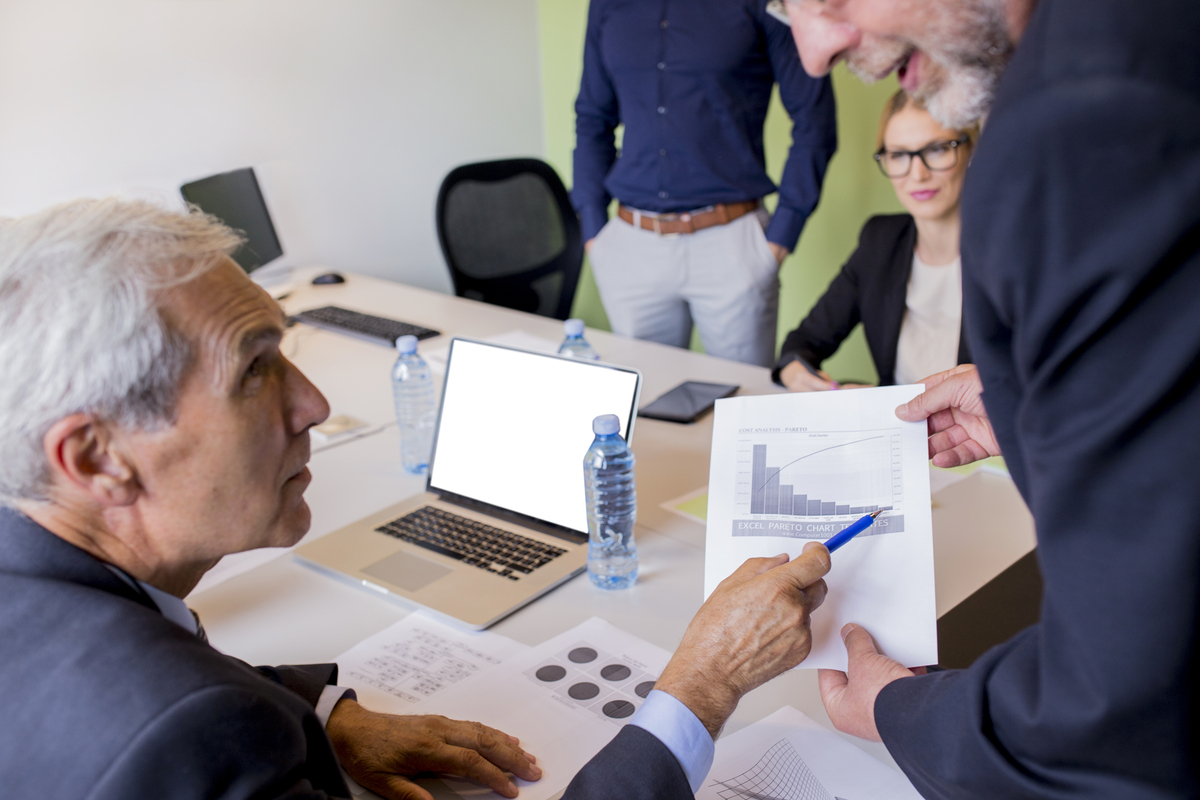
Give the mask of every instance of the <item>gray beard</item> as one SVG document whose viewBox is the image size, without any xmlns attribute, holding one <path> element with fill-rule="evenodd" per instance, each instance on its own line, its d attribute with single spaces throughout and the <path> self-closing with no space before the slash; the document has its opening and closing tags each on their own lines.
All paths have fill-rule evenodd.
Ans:
<svg viewBox="0 0 1200 800">
<path fill-rule="evenodd" d="M 955 130 L 965 129 L 976 123 L 981 123 L 987 115 L 993 102 L 1001 73 L 980 68 L 960 68 L 949 70 L 948 76 L 938 89 L 926 98 L 921 98 L 932 117 L 944 127 Z"/>
<path fill-rule="evenodd" d="M 921 89 L 918 97 L 937 121 L 947 128 L 961 129 L 983 120 L 991 108 L 999 82 L 1014 50 L 1008 33 L 1003 0 L 970 0 L 955 4 L 956 9 L 946 11 L 947 27 L 930 32 L 928 40 L 917 45 L 945 71 L 942 79 Z"/>
</svg>

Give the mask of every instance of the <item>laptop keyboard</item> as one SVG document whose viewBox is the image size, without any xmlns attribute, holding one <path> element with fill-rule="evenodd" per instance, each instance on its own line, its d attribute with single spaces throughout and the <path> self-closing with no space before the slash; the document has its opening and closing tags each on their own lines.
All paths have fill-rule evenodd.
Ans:
<svg viewBox="0 0 1200 800">
<path fill-rule="evenodd" d="M 373 340 L 391 347 L 395 345 L 396 339 L 404 335 L 415 335 L 419 340 L 439 335 L 439 331 L 388 318 L 370 315 L 335 306 L 327 306 L 300 312 L 294 316 L 299 321 Z"/>
<path fill-rule="evenodd" d="M 431 506 L 425 506 L 375 529 L 380 532 L 509 579 L 516 580 L 562 555 L 566 550 L 453 514 Z"/>
</svg>

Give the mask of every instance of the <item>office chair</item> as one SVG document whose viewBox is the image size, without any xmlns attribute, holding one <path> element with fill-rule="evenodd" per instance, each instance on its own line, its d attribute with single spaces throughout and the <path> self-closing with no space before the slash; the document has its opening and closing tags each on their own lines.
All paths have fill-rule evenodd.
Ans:
<svg viewBox="0 0 1200 800">
<path fill-rule="evenodd" d="M 179 188 L 185 201 L 216 217 L 233 229 L 243 232 L 246 240 L 231 256 L 248 274 L 280 257 L 283 252 L 254 172 L 253 168 L 243 168 L 187 183 Z"/>
<path fill-rule="evenodd" d="M 584 250 L 580 225 L 561 180 L 549 165 L 537 159 L 513 159 L 463 165 L 452 170 L 444 180 L 438 193 L 436 219 L 439 241 L 458 296 L 560 319 L 568 318 L 581 270 Z"/>
</svg>

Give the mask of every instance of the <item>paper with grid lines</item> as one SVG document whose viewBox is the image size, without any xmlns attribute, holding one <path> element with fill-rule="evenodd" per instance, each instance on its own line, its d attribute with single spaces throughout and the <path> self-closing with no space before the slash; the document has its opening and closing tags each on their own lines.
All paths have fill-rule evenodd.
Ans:
<svg viewBox="0 0 1200 800">
<path fill-rule="evenodd" d="M 696 797 L 700 800 L 919 800 L 920 796 L 904 775 L 868 755 L 790 706 L 786 706 L 765 719 L 718 741 L 713 766 Z"/>
</svg>

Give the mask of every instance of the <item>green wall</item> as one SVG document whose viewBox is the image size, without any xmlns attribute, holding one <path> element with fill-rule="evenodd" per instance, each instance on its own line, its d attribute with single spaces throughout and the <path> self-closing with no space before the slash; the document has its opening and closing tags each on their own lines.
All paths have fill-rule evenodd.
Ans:
<svg viewBox="0 0 1200 800">
<path fill-rule="evenodd" d="M 808 222 L 796 250 L 782 266 L 779 341 L 804 317 L 854 248 L 861 225 L 870 215 L 902 211 L 889 182 L 879 174 L 872 160 L 880 112 L 887 97 L 896 90 L 895 78 L 867 87 L 839 66 L 832 75 L 838 107 L 839 151 L 830 164 L 820 204 Z M 571 186 L 571 157 L 574 146 L 574 102 L 579 86 L 588 0 L 539 0 L 540 35 L 545 127 L 546 158 Z M 860 327 L 825 366 L 836 379 L 855 379 L 872 382 L 877 379 Z M 766 122 L 765 139 L 768 172 L 777 181 L 790 145 L 790 122 L 776 95 Z M 591 326 L 605 329 L 609 327 L 589 268 L 586 264 L 573 311 Z"/>
</svg>

